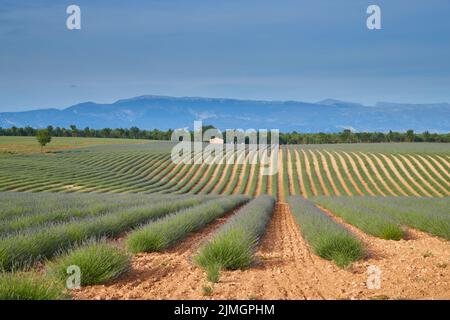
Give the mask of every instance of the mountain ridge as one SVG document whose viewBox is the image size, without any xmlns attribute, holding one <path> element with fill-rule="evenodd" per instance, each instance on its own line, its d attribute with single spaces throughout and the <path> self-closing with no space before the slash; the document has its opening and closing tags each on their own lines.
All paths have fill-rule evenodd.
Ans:
<svg viewBox="0 0 450 320">
<path fill-rule="evenodd" d="M 62 109 L 50 108 L 16 112 L 0 112 L 0 127 L 29 127 L 42 128 L 49 125 L 63 127 L 68 127 L 73 124 L 80 128 L 88 127 L 97 129 L 107 127 L 113 128 L 137 126 L 142 129 L 170 129 L 192 127 L 195 120 L 203 120 L 204 124 L 210 124 L 222 129 L 234 128 L 279 129 L 283 132 L 293 131 L 304 132 L 336 132 L 346 128 L 358 131 L 378 131 L 385 132 L 390 130 L 401 131 L 412 129 L 418 132 L 426 131 L 443 133 L 450 131 L 450 103 L 412 104 L 385 102 L 380 102 L 373 106 L 366 106 L 362 104 L 331 99 L 326 99 L 315 103 L 289 100 L 250 100 L 226 98 L 179 97 L 156 95 L 143 95 L 107 103 L 84 102 Z"/>
</svg>

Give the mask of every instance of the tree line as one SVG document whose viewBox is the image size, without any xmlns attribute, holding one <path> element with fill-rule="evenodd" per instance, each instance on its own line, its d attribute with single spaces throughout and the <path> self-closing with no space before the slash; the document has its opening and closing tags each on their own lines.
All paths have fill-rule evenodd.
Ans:
<svg viewBox="0 0 450 320">
<path fill-rule="evenodd" d="M 170 129 L 166 131 L 156 129 L 152 130 L 142 130 L 136 127 L 126 128 L 117 128 L 113 129 L 109 128 L 98 129 L 94 129 L 87 127 L 83 129 L 79 129 L 75 125 L 71 125 L 69 128 L 65 128 L 49 126 L 45 129 L 53 137 L 80 137 L 113 138 L 143 139 L 156 140 L 170 140 L 173 130 Z M 8 128 L 0 128 L 0 136 L 37 136 L 38 131 L 43 129 L 36 129 L 28 126 L 23 128 L 14 127 Z"/>
<path fill-rule="evenodd" d="M 390 131 L 386 133 L 380 132 L 353 132 L 349 130 L 343 130 L 342 132 L 332 133 L 300 133 L 295 131 L 288 133 L 280 133 L 279 138 L 280 144 L 325 144 L 348 143 L 370 143 L 393 142 L 450 142 L 450 133 L 431 133 L 427 131 L 421 133 L 417 133 L 412 130 L 401 132 Z M 94 129 L 87 127 L 83 129 L 79 129 L 74 124 L 68 128 L 64 128 L 49 126 L 45 129 L 51 137 L 87 137 L 110 138 L 144 139 L 155 140 L 170 140 L 173 130 L 171 129 L 165 131 L 156 129 L 150 130 L 142 130 L 137 127 L 110 129 L 112 128 Z M 36 136 L 40 130 L 31 127 L 17 128 L 19 127 L 3 128 L 0 127 L 0 136 Z M 207 125 L 204 130 L 215 127 Z"/>
</svg>

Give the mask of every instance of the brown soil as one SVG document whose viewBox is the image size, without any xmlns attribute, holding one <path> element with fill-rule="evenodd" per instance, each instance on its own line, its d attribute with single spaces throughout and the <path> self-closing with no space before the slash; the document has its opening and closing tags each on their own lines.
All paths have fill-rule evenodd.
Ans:
<svg viewBox="0 0 450 320">
<path fill-rule="evenodd" d="M 319 195 L 318 194 L 318 193 L 314 182 L 312 178 L 311 168 L 308 157 L 307 156 L 305 151 L 303 150 L 301 150 L 303 154 L 303 158 L 305 162 L 306 171 L 309 181 L 311 188 L 311 189 L 313 196 Z"/>
<path fill-rule="evenodd" d="M 430 155 L 426 155 L 426 157 L 432 161 L 447 177 L 447 179 L 450 178 L 450 175 L 447 169 L 443 167 L 443 165 L 438 161 L 431 156 Z"/>
<path fill-rule="evenodd" d="M 322 171 L 320 167 L 319 166 L 318 160 L 314 151 L 309 150 L 310 154 L 311 154 L 314 168 L 315 173 L 318 178 L 319 183 L 322 190 L 325 196 L 327 196 L 330 194 L 326 186 L 325 185 L 322 175 Z"/>
<path fill-rule="evenodd" d="M 338 152 L 334 152 L 337 156 L 345 174 L 352 185 L 355 189 L 358 195 L 362 196 L 364 194 L 354 179 L 353 175 L 351 174 L 348 166 L 347 163 L 342 155 Z"/>
<path fill-rule="evenodd" d="M 250 164 L 250 153 L 248 153 L 245 158 L 244 162 L 241 166 L 241 170 L 239 174 L 238 181 L 235 187 L 232 192 L 233 194 L 238 193 L 243 183 L 246 171 L 247 171 L 247 168 Z M 247 182 L 249 182 L 250 177 L 248 177 Z"/>
<path fill-rule="evenodd" d="M 306 190 L 305 185 L 303 182 L 304 178 L 302 174 L 301 166 L 300 162 L 300 158 L 299 154 L 297 150 L 292 151 L 295 153 L 296 166 L 297 174 L 299 178 L 299 182 L 302 196 L 307 197 L 307 193 Z"/>
<path fill-rule="evenodd" d="M 294 177 L 293 172 L 293 166 L 292 162 L 291 153 L 289 149 L 287 149 L 287 164 L 288 178 L 289 192 L 291 195 L 295 194 L 294 182 L 293 181 Z"/>
<path fill-rule="evenodd" d="M 223 193 L 227 192 L 237 173 L 237 169 L 239 168 L 240 164 L 236 164 L 236 162 L 239 163 L 239 159 L 241 159 L 245 154 L 245 152 L 241 152 L 237 157 L 233 166 L 232 164 L 232 172 L 230 176 L 229 180 L 222 193 Z"/>
<path fill-rule="evenodd" d="M 416 181 L 410 174 L 403 163 L 394 155 L 392 155 L 392 157 L 397 164 L 404 173 L 409 180 L 424 194 L 429 197 L 432 197 L 432 195 L 427 191 L 419 184 Z"/>
<path fill-rule="evenodd" d="M 163 252 L 135 254 L 132 258 L 132 266 L 130 271 L 111 284 L 92 286 L 73 291 L 74 299 L 182 299 L 202 296 L 202 283 L 206 283 L 204 272 L 192 263 L 191 258 L 199 247 L 206 241 L 211 238 L 212 234 L 235 212 L 233 212 L 224 217 L 217 219 L 200 231 L 189 236 L 183 240 L 176 246 Z M 122 245 L 123 241 L 120 240 L 115 243 Z"/>
<path fill-rule="evenodd" d="M 386 162 L 389 167 L 396 176 L 399 181 L 415 196 L 421 197 L 420 196 L 412 187 L 411 187 L 409 183 L 405 181 L 405 180 L 394 165 L 390 158 L 383 154 L 380 154 L 380 155 Z"/>
<path fill-rule="evenodd" d="M 278 181 L 278 188 L 277 186 L 278 192 L 278 193 L 277 197 L 278 201 L 285 201 L 285 194 L 286 190 L 284 190 L 284 186 L 283 182 L 284 176 L 283 155 L 283 153 L 281 149 L 278 152 L 278 178 L 277 183 Z M 286 191 L 289 192 L 289 190 Z"/>
<path fill-rule="evenodd" d="M 287 204 L 277 203 L 273 217 L 256 253 L 255 263 L 250 269 L 234 271 L 223 271 L 217 284 L 206 283 L 206 274 L 191 262 L 192 255 L 203 241 L 211 236 L 212 232 L 223 223 L 225 218 L 215 222 L 202 231 L 191 236 L 172 249 L 161 253 L 142 254 L 134 256 L 131 271 L 113 284 L 89 287 L 74 292 L 75 299 L 406 299 L 450 299 L 450 249 L 449 242 L 414 230 L 409 230 L 410 240 L 390 241 L 378 239 L 367 235 L 352 226 L 345 225 L 360 238 L 368 248 L 370 255 L 366 260 L 356 262 L 347 269 L 341 269 L 330 262 L 322 259 L 312 253 L 302 237 Z M 366 283 L 368 277 L 367 270 L 370 265 L 374 265 L 381 269 L 381 289 L 368 289 Z M 212 293 L 204 293 L 204 287 L 212 288 Z M 339 218 L 335 218 L 339 223 L 343 223 Z"/>
<path fill-rule="evenodd" d="M 366 190 L 370 195 L 375 196 L 375 194 L 368 186 L 365 180 L 363 179 L 358 167 L 355 162 L 354 160 L 348 153 L 344 152 L 343 153 L 347 158 L 353 170 L 361 184 L 363 185 Z"/>
<path fill-rule="evenodd" d="M 391 183 L 391 184 L 395 186 L 397 192 L 402 193 L 400 194 L 404 196 L 408 196 L 408 195 L 399 185 L 391 176 L 380 159 L 376 154 L 372 154 L 372 155 L 379 166 L 384 173 L 387 178 Z"/>
<path fill-rule="evenodd" d="M 450 299 L 450 241 L 410 228 L 407 229 L 407 238 L 398 241 L 390 240 L 385 240 L 368 235 L 325 209 L 321 208 L 337 222 L 343 225 L 362 240 L 368 252 L 368 256 L 364 261 L 356 262 L 349 268 L 356 273 L 360 270 L 367 270 L 367 266 L 372 265 L 377 266 L 381 271 L 381 289 L 370 290 L 361 286 L 356 298 L 423 299 Z"/>
<path fill-rule="evenodd" d="M 434 173 L 434 175 L 438 177 L 440 181 L 444 182 L 449 188 L 450 186 L 450 182 L 437 171 L 434 167 L 429 161 L 429 160 L 420 155 L 417 155 L 417 157 L 418 157 L 424 162 L 428 169 Z"/>
<path fill-rule="evenodd" d="M 259 165 L 259 171 L 257 179 L 258 179 L 255 194 L 255 196 L 257 196 L 261 195 L 262 191 L 262 188 L 263 176 L 264 178 L 263 173 L 262 175 L 264 165 L 263 165 L 261 161 L 258 165 Z M 265 193 L 265 190 L 264 191 Z"/>
<path fill-rule="evenodd" d="M 257 166 L 259 165 L 257 161 L 258 161 L 258 155 L 256 151 L 255 154 L 253 158 L 253 162 L 257 162 L 254 164 L 249 164 L 250 166 L 250 170 L 248 179 L 246 187 L 244 191 L 244 194 L 249 195 L 251 186 L 253 181 L 256 169 Z M 258 177 L 255 178 L 258 179 Z"/>
<path fill-rule="evenodd" d="M 441 159 L 444 164 L 448 167 L 450 167 L 450 164 L 447 160 L 447 159 L 439 155 L 436 155 L 437 158 Z"/>
<path fill-rule="evenodd" d="M 338 180 L 344 189 L 346 195 L 352 196 L 353 195 L 348 186 L 342 175 L 337 163 L 335 156 L 326 150 L 323 151 L 329 156 L 331 164 Z"/>
<path fill-rule="evenodd" d="M 273 195 L 272 188 L 272 182 L 274 175 L 272 174 L 268 174 L 267 177 L 267 187 L 266 185 L 267 190 L 267 194 L 269 195 Z M 272 173 L 273 171 L 273 159 L 270 155 L 269 168 L 269 173 Z"/>
<path fill-rule="evenodd" d="M 403 155 L 399 155 L 400 158 L 403 159 L 408 166 L 409 168 L 415 175 L 417 177 L 421 180 L 424 185 L 428 187 L 434 194 L 440 196 L 438 197 L 443 197 L 443 195 L 438 191 L 426 180 L 422 174 L 420 174 L 412 163 L 409 158 L 408 158 Z M 425 174 L 428 174 L 428 172 L 425 172 Z"/>
<path fill-rule="evenodd" d="M 83 187 L 82 186 L 72 185 L 74 184 L 70 184 L 68 185 L 64 185 L 63 187 L 65 190 L 76 191 L 83 189 Z"/>
<path fill-rule="evenodd" d="M 366 154 L 364 153 L 360 153 L 362 157 L 366 160 L 375 176 L 377 179 L 390 194 L 390 195 L 397 196 L 395 192 L 391 189 L 380 174 L 377 168 L 370 157 Z"/>
<path fill-rule="evenodd" d="M 208 182 L 203 186 L 199 192 L 199 193 L 203 193 L 211 187 L 211 184 L 215 183 L 215 180 L 220 171 L 221 168 L 224 167 L 224 164 L 217 164 L 216 167 L 209 180 L 209 182 Z M 223 171 L 222 172 L 223 174 Z"/>
<path fill-rule="evenodd" d="M 148 168 L 139 174 L 139 176 L 145 177 L 149 177 L 150 176 L 156 172 L 159 172 L 161 167 L 167 160 L 163 158 L 164 159 L 157 160 L 149 164 Z"/>
<path fill-rule="evenodd" d="M 365 174 L 365 175 L 370 182 L 374 187 L 379 194 L 383 196 L 387 196 L 386 195 L 379 187 L 377 183 L 373 180 L 372 176 L 369 172 L 365 164 L 361 158 L 357 153 L 353 152 L 351 153 L 354 155 L 363 171 Z"/>
<path fill-rule="evenodd" d="M 192 164 L 186 164 L 185 168 L 184 168 L 178 172 L 176 176 L 171 179 L 171 183 L 172 181 L 176 181 L 175 187 L 176 186 L 180 186 L 182 182 L 183 183 L 183 187 L 187 182 L 185 182 L 186 179 L 189 175 L 196 167 L 197 165 L 196 166 L 193 162 Z M 195 161 L 195 160 L 196 155 L 193 160 Z"/>
<path fill-rule="evenodd" d="M 317 152 L 321 160 L 324 170 L 333 191 L 336 196 L 340 196 L 341 195 L 338 189 L 335 184 L 334 180 L 331 174 L 328 164 L 325 157 L 322 152 L 318 151 Z"/>
<path fill-rule="evenodd" d="M 200 183 L 204 181 L 205 177 L 209 176 L 208 175 L 214 167 L 214 164 L 212 163 L 206 163 L 206 158 L 202 165 L 202 167 L 205 166 L 207 167 L 203 174 L 191 188 L 189 191 L 194 190 Z M 212 156 L 208 157 L 209 161 L 212 161 Z M 205 188 L 205 184 L 200 190 L 199 192 Z M 211 181 L 214 177 L 211 177 L 210 180 Z M 199 168 L 199 172 L 201 169 L 203 168 Z M 192 178 L 195 179 L 195 178 L 196 177 Z M 216 168 L 217 170 L 217 167 Z"/>
<path fill-rule="evenodd" d="M 217 192 L 218 188 L 221 186 L 225 179 L 228 171 L 232 169 L 232 165 L 225 164 L 224 171 L 223 169 L 223 174 L 221 176 L 219 180 L 212 190 L 211 193 L 213 193 Z"/>
</svg>

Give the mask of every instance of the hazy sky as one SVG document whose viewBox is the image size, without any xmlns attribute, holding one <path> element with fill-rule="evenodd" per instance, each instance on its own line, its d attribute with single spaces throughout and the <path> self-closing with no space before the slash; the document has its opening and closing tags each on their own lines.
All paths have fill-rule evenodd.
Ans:
<svg viewBox="0 0 450 320">
<path fill-rule="evenodd" d="M 341 0 L 270 0 L 155 0 L 151 1 L 87 0 L 0 0 L 0 111 L 13 111 L 49 107 L 64 107 L 84 101 L 106 102 L 146 94 L 313 101 L 332 98 L 372 104 L 378 101 L 411 102 L 450 102 L 450 1 L 436 0 Z M 71 4 L 80 5 L 82 13 L 82 30 L 69 32 L 66 27 L 66 7 Z M 378 4 L 382 10 L 382 30 L 371 31 L 366 28 L 366 9 L 369 4 Z"/>
</svg>

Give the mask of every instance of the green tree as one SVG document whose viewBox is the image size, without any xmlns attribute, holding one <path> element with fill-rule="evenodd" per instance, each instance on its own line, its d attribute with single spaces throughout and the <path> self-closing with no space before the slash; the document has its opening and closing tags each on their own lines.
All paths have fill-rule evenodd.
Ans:
<svg viewBox="0 0 450 320">
<path fill-rule="evenodd" d="M 77 125 L 70 125 L 72 136 L 73 137 L 77 137 L 78 135 L 78 130 L 76 126 Z"/>
<path fill-rule="evenodd" d="M 41 146 L 41 152 L 43 152 L 43 147 L 47 144 L 51 142 L 51 136 L 48 129 L 37 130 L 36 138 L 38 142 Z"/>
<path fill-rule="evenodd" d="M 133 126 L 133 127 L 130 128 L 130 134 L 132 138 L 137 139 L 139 136 L 140 131 L 138 127 Z"/>
<path fill-rule="evenodd" d="M 407 130 L 405 136 L 405 140 L 408 142 L 414 142 L 415 135 L 413 130 Z"/>
</svg>

